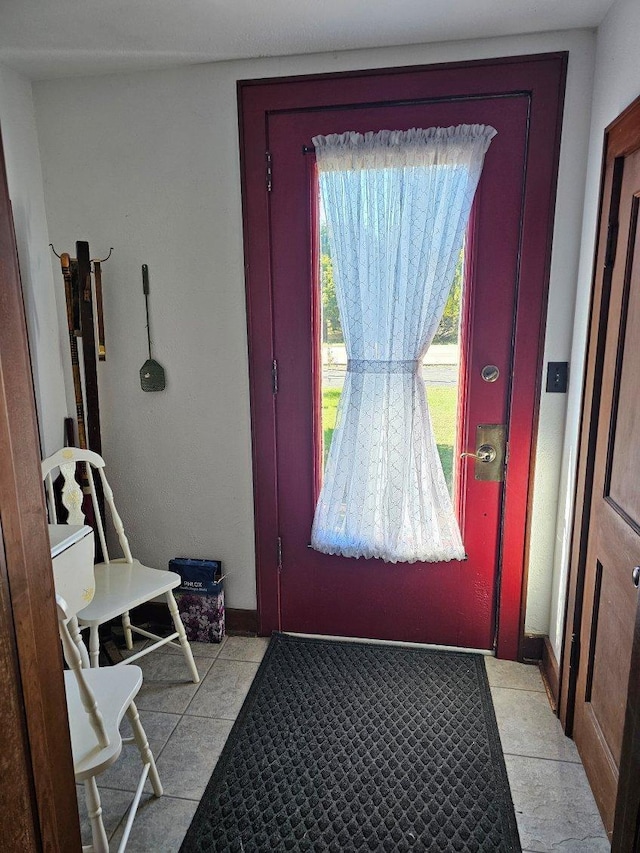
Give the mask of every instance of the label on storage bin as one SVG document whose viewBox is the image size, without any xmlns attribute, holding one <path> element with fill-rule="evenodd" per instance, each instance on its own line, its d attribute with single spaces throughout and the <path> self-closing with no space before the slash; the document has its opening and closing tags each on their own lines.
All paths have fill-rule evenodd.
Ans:
<svg viewBox="0 0 640 853">
<path fill-rule="evenodd" d="M 169 569 L 180 575 L 181 579 L 180 591 L 194 593 L 219 594 L 223 588 L 222 561 L 201 559 L 181 558 L 174 558 L 169 563 Z"/>
</svg>

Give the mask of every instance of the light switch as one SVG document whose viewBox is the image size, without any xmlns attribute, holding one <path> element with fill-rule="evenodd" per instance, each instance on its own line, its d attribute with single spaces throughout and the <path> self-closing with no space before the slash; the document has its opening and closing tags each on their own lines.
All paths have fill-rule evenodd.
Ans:
<svg viewBox="0 0 640 853">
<path fill-rule="evenodd" d="M 546 391 L 552 393 L 566 393 L 568 381 L 568 362 L 548 362 Z"/>
</svg>

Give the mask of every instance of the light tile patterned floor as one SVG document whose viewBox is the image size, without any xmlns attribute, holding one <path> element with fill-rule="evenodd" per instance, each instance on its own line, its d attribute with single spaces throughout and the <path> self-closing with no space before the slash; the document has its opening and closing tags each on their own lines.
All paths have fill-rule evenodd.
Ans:
<svg viewBox="0 0 640 853">
<path fill-rule="evenodd" d="M 176 853 L 269 642 L 262 638 L 229 637 L 222 645 L 192 644 L 201 680 L 199 686 L 191 683 L 180 651 L 168 647 L 138 661 L 145 678 L 137 702 L 165 790 L 163 797 L 155 800 L 148 784 L 126 849 L 131 853 Z M 559 723 L 550 710 L 538 668 L 487 658 L 487 667 L 522 844 L 525 853 L 606 853 L 609 845 L 574 744 L 563 735 Z M 133 746 L 126 746 L 119 762 L 99 779 L 106 826 L 112 850 L 116 850 L 125 824 L 125 815 L 137 782 L 138 754 Z M 83 805 L 82 788 L 78 788 L 84 842 L 88 843 L 90 834 Z"/>
</svg>

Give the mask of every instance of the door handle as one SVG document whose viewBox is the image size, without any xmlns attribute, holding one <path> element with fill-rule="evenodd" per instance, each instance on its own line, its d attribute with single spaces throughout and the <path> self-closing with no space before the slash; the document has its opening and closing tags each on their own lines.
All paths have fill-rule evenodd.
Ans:
<svg viewBox="0 0 640 853">
<path fill-rule="evenodd" d="M 486 443 L 481 445 L 480 445 L 475 453 L 471 452 L 465 452 L 461 453 L 461 458 L 466 457 L 473 458 L 480 462 L 489 463 L 495 461 L 497 454 L 496 448 L 490 444 Z"/>
<path fill-rule="evenodd" d="M 632 571 L 632 581 L 635 587 L 639 587 L 640 583 L 640 566 L 635 566 Z"/>
</svg>

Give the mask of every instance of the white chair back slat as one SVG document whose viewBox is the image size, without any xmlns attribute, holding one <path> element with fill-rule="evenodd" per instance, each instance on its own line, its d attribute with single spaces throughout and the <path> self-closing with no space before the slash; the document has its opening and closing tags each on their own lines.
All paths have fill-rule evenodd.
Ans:
<svg viewBox="0 0 640 853">
<path fill-rule="evenodd" d="M 84 525 L 86 520 L 82 510 L 83 494 L 82 488 L 76 479 L 76 466 L 75 462 L 60 463 L 59 468 L 64 480 L 61 499 L 63 506 L 67 509 L 68 513 L 67 523 L 74 525 Z"/>
<path fill-rule="evenodd" d="M 98 534 L 103 556 L 103 560 L 106 564 L 110 561 L 106 541 L 103 521 L 100 510 L 91 464 L 87 461 L 85 464 L 88 483 L 94 509 L 95 525 Z M 100 474 L 102 477 L 102 468 L 99 468 Z"/>
<path fill-rule="evenodd" d="M 68 666 L 75 676 L 81 701 L 97 740 L 98 745 L 102 748 L 108 747 L 110 742 L 105 727 L 104 720 L 99 708 L 94 694 L 86 681 L 82 664 L 82 658 L 78 647 L 71 637 L 68 627 L 68 621 L 75 615 L 74 608 L 68 606 L 66 600 L 56 594 L 56 600 L 58 615 L 59 632 L 62 643 L 64 656 Z"/>
<path fill-rule="evenodd" d="M 47 501 L 49 509 L 49 520 L 51 524 L 57 524 L 58 522 L 57 511 L 51 473 L 49 472 L 45 478 L 45 488 L 47 497 Z"/>
<path fill-rule="evenodd" d="M 109 508 L 116 533 L 125 559 L 127 563 L 131 564 L 133 560 L 128 540 L 126 536 L 122 520 L 118 513 L 115 505 L 113 492 L 107 480 L 104 469 L 100 468 L 99 473 L 106 502 Z"/>
</svg>

